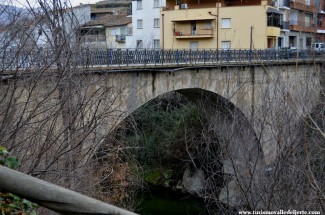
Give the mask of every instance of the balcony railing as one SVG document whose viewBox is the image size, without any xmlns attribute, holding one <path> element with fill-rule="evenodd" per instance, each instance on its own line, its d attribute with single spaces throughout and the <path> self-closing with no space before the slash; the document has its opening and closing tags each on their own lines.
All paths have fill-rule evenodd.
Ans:
<svg viewBox="0 0 325 215">
<path fill-rule="evenodd" d="M 183 38 L 201 38 L 214 37 L 214 29 L 212 28 L 204 28 L 196 30 L 192 30 L 183 28 L 176 28 L 175 31 L 174 35 L 175 37 L 180 39 Z"/>
<path fill-rule="evenodd" d="M 196 4 L 188 3 L 184 3 L 186 4 L 174 5 L 172 4 L 168 5 L 162 9 L 165 11 L 178 9 L 180 10 L 189 9 L 193 9 L 210 8 L 216 8 L 216 3 L 204 3 Z"/>
<path fill-rule="evenodd" d="M 177 5 L 172 3 L 167 4 L 167 6 L 162 8 L 164 11 L 175 10 L 180 9 L 178 10 L 193 9 L 212 8 L 216 8 L 217 6 L 217 2 L 215 1 L 216 2 L 204 3 L 185 3 Z M 248 6 L 258 5 L 262 4 L 258 1 L 245 1 L 227 0 L 223 0 L 225 1 L 220 1 L 221 5 L 221 7 L 243 6 Z M 268 1 L 272 2 L 276 2 L 277 1 L 271 0 Z"/>
<path fill-rule="evenodd" d="M 280 24 L 280 29 L 283 30 L 290 30 L 290 28 L 289 21 L 281 21 Z"/>
<path fill-rule="evenodd" d="M 115 41 L 119 43 L 125 43 L 126 38 L 125 35 L 116 35 L 115 37 Z"/>
<path fill-rule="evenodd" d="M 106 36 L 104 35 L 84 35 L 80 37 L 81 41 L 84 42 L 105 42 L 106 40 Z"/>
<path fill-rule="evenodd" d="M 291 32 L 292 31 L 296 31 L 309 32 L 311 33 L 315 32 L 315 24 L 310 22 L 301 22 L 293 20 L 290 20 L 289 23 Z"/>
<path fill-rule="evenodd" d="M 316 12 L 316 7 L 313 0 L 309 1 L 303 0 L 290 0 L 290 8 L 300 10 L 312 12 Z"/>
</svg>

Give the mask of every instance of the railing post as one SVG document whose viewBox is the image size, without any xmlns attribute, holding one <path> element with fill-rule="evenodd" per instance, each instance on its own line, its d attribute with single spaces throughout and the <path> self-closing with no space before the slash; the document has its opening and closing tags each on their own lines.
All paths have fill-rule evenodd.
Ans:
<svg viewBox="0 0 325 215">
<path fill-rule="evenodd" d="M 118 49 L 119 61 L 119 68 L 121 65 L 122 57 L 122 53 L 121 49 Z"/>
<path fill-rule="evenodd" d="M 219 62 L 219 49 L 217 47 L 216 52 L 217 52 L 216 55 L 217 53 L 217 57 L 216 61 Z"/>
<path fill-rule="evenodd" d="M 108 64 L 110 65 L 114 64 L 112 62 L 113 59 L 111 58 L 113 57 L 112 53 L 112 49 L 109 49 L 109 60 Z"/>
<path fill-rule="evenodd" d="M 204 48 L 203 51 L 204 64 L 206 64 L 206 53 Z"/>
<path fill-rule="evenodd" d="M 146 66 L 147 56 L 147 51 L 146 53 L 147 49 L 144 49 L 144 66 Z"/>
<path fill-rule="evenodd" d="M 162 65 L 164 65 L 164 50 L 163 48 L 161 54 L 162 52 Z"/>
<path fill-rule="evenodd" d="M 192 50 L 191 48 L 188 54 L 190 61 L 190 65 L 192 62 Z"/>
<path fill-rule="evenodd" d="M 129 66 L 129 49 L 126 49 L 126 66 Z"/>
<path fill-rule="evenodd" d="M 251 64 L 252 60 L 252 49 L 250 49 L 249 52 L 249 61 Z"/>
<path fill-rule="evenodd" d="M 178 66 L 179 64 L 179 53 L 178 48 L 175 53 L 176 57 L 175 55 L 176 58 L 175 59 Z"/>
</svg>

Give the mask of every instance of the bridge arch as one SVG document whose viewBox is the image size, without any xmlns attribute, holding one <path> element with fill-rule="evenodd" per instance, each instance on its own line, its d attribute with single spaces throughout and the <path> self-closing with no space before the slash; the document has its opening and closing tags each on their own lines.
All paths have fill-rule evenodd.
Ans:
<svg viewBox="0 0 325 215">
<path fill-rule="evenodd" d="M 223 161 L 223 170 L 231 175 L 237 169 L 236 173 L 242 180 L 242 184 L 246 190 L 259 189 L 250 187 L 252 180 L 260 180 L 256 178 L 251 179 L 252 172 L 259 171 L 265 173 L 265 165 L 272 165 L 281 149 L 277 141 L 278 136 L 283 132 L 291 132 L 291 130 L 281 130 L 281 120 L 276 120 L 286 115 L 291 121 L 286 121 L 288 129 L 293 129 L 299 121 L 301 115 L 309 112 L 318 100 L 318 95 L 314 93 L 319 91 L 319 75 L 320 67 L 315 67 L 311 73 L 309 64 L 289 65 L 272 65 L 268 66 L 262 65 L 247 66 L 243 65 L 231 66 L 198 67 L 166 68 L 159 70 L 151 68 L 110 73 L 105 77 L 110 86 L 122 89 L 118 108 L 124 115 L 121 120 L 146 103 L 160 95 L 170 92 L 179 92 L 194 101 L 203 99 L 202 94 L 206 94 L 204 99 L 211 101 L 222 101 L 223 105 L 219 107 L 229 107 L 228 116 L 232 114 L 237 117 L 230 117 L 230 119 L 237 118 L 243 123 L 235 123 L 220 114 L 215 118 L 210 119 L 216 119 L 230 126 L 212 126 L 212 130 L 223 136 L 227 134 L 235 134 L 227 136 L 228 140 L 232 140 L 231 144 L 224 144 L 222 148 L 227 150 L 233 157 Z M 235 132 L 246 126 L 245 138 L 241 137 L 241 132 Z M 213 117 L 213 107 L 209 111 Z M 233 187 L 232 181 L 228 187 Z M 297 114 L 296 110 L 303 110 Z"/>
<path fill-rule="evenodd" d="M 255 169 L 263 166 L 263 153 L 258 139 L 253 128 L 240 109 L 227 99 L 213 92 L 204 89 L 196 88 L 186 88 L 167 92 L 161 95 L 156 96 L 142 104 L 135 110 L 134 110 L 128 114 L 131 114 L 156 99 L 160 96 L 175 92 L 180 94 L 196 104 L 207 116 L 206 116 L 209 120 L 206 133 L 208 133 L 217 138 L 217 142 L 220 153 L 221 169 L 218 169 L 229 178 L 231 178 L 231 183 L 241 183 L 241 187 L 247 188 L 252 185 L 246 182 L 253 180 L 251 172 L 258 171 L 262 169 Z M 237 202 L 229 202 L 229 193 L 236 198 L 241 198 L 240 193 L 229 190 L 230 184 L 225 184 L 221 192 L 220 190 L 220 201 L 232 205 L 239 203 Z M 210 177 L 206 179 L 210 183 L 214 183 Z M 212 140 L 209 144 L 216 144 Z"/>
<path fill-rule="evenodd" d="M 133 69 L 129 71 L 118 71 L 110 73 L 107 77 L 118 82 L 113 82 L 113 86 L 120 87 L 124 87 L 119 108 L 126 116 L 131 113 L 145 103 L 158 96 L 171 91 L 183 91 L 187 89 L 199 89 L 214 93 L 224 98 L 240 110 L 245 117 L 252 126 L 260 140 L 266 164 L 274 162 L 278 154 L 281 149 L 277 142 L 277 136 L 282 132 L 278 123 L 275 119 L 277 114 L 288 110 L 288 98 L 292 98 L 297 110 L 304 110 L 305 114 L 309 112 L 317 100 L 317 95 L 313 92 L 318 91 L 319 81 L 317 74 L 319 71 L 319 67 L 315 67 L 313 72 L 310 72 L 310 65 L 301 64 L 298 68 L 295 63 L 286 65 L 256 65 L 252 66 L 246 65 L 224 65 L 196 67 L 192 65 L 187 65 L 183 67 L 168 67 L 161 69 L 154 68 L 138 69 Z M 289 122 L 293 125 L 299 121 L 299 116 L 293 108 L 288 113 L 293 119 Z M 308 97 L 308 103 L 305 101 Z"/>
</svg>

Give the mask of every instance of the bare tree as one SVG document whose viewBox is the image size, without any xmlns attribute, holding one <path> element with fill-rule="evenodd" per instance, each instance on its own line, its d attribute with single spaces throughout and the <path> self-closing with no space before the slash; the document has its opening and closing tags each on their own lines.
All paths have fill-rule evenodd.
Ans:
<svg viewBox="0 0 325 215">
<path fill-rule="evenodd" d="M 126 83 L 121 82 L 117 85 L 112 83 L 108 77 L 104 79 L 99 75 L 94 75 L 90 79 L 88 73 L 90 64 L 87 53 L 79 43 L 76 29 L 80 28 L 78 20 L 73 13 L 70 5 L 61 1 L 47 1 L 39 0 L 34 6 L 31 1 L 26 1 L 25 7 L 19 9 L 11 7 L 11 1 L 6 2 L 7 6 L 1 6 L 0 10 L 9 17 L 1 21 L 0 48 L 0 73 L 1 77 L 0 90 L 0 143 L 17 156 L 21 161 L 20 171 L 36 176 L 74 190 L 108 201 L 114 201 L 110 196 L 114 191 L 111 187 L 113 182 L 111 178 L 117 178 L 116 171 L 119 167 L 115 162 L 105 163 L 102 156 L 99 158 L 94 156 L 112 128 L 119 122 L 124 113 L 119 107 L 123 99 L 124 88 Z M 106 159 L 117 159 L 108 154 Z M 104 183 L 110 179 L 112 183 Z M 115 203 L 119 203 L 116 199 Z"/>
</svg>

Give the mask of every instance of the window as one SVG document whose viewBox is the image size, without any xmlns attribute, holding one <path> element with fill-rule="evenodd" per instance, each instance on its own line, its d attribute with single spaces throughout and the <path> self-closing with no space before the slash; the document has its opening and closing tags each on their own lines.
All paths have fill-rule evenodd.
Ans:
<svg viewBox="0 0 325 215">
<path fill-rule="evenodd" d="M 143 20 L 142 19 L 138 19 L 137 22 L 137 27 L 138 29 L 142 29 L 143 27 Z"/>
<path fill-rule="evenodd" d="M 306 37 L 306 47 L 310 47 L 312 43 L 312 38 L 310 37 Z"/>
<path fill-rule="evenodd" d="M 285 47 L 283 45 L 283 41 L 284 41 L 283 37 L 279 37 L 278 40 L 278 47 Z"/>
<path fill-rule="evenodd" d="M 154 0 L 154 8 L 160 7 L 160 5 L 159 0 Z"/>
<path fill-rule="evenodd" d="M 136 48 L 143 48 L 143 41 L 141 40 L 137 40 L 136 43 Z"/>
<path fill-rule="evenodd" d="M 312 14 L 307 14 L 306 12 L 305 17 L 305 26 L 308 27 L 312 27 L 313 23 L 312 24 L 313 20 L 312 22 L 313 16 Z"/>
<path fill-rule="evenodd" d="M 127 27 L 126 30 L 126 35 L 132 35 L 133 34 L 133 30 L 132 27 Z"/>
<path fill-rule="evenodd" d="M 318 17 L 317 22 L 318 26 L 322 27 L 322 18 L 320 17 Z"/>
<path fill-rule="evenodd" d="M 205 29 L 212 29 L 212 27 L 211 20 L 207 20 L 206 22 L 205 20 Z"/>
<path fill-rule="evenodd" d="M 160 19 L 159 18 L 155 18 L 154 21 L 154 28 L 159 28 L 160 26 Z"/>
<path fill-rule="evenodd" d="M 229 41 L 221 41 L 221 48 L 224 49 L 230 49 L 231 47 L 231 42 Z"/>
<path fill-rule="evenodd" d="M 160 40 L 158 39 L 154 39 L 154 49 L 160 49 Z"/>
<path fill-rule="evenodd" d="M 195 50 L 199 48 L 199 42 L 197 41 L 193 41 L 191 42 L 190 43 L 190 49 Z"/>
<path fill-rule="evenodd" d="M 138 0 L 137 3 L 137 9 L 142 9 L 142 0 Z"/>
<path fill-rule="evenodd" d="M 231 28 L 231 18 L 222 18 L 221 21 L 221 28 Z"/>
<path fill-rule="evenodd" d="M 272 13 L 267 13 L 267 26 L 277 27 L 281 27 L 281 22 L 280 24 L 281 18 L 280 14 Z"/>
</svg>

